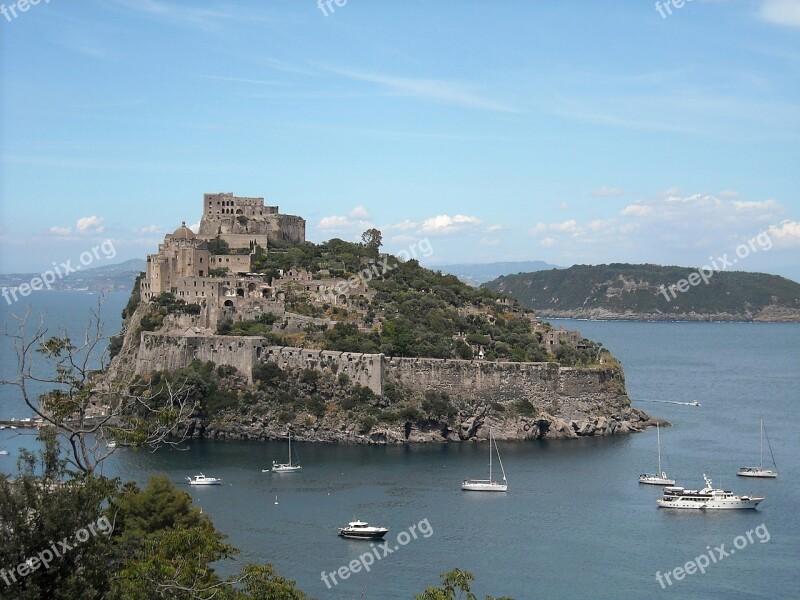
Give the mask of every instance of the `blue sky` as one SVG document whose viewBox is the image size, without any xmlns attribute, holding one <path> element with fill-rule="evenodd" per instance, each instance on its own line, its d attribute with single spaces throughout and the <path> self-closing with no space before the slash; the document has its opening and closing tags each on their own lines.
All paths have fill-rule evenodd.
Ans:
<svg viewBox="0 0 800 600">
<path fill-rule="evenodd" d="M 435 251 L 426 264 L 540 259 L 561 265 L 621 261 L 700 266 L 765 232 L 773 243 L 750 254 L 736 266 L 800 278 L 800 4 L 794 0 L 690 1 L 663 17 L 651 1 L 349 0 L 321 11 L 316 0 L 229 2 L 148 0 L 45 0 L 1 17 L 0 270 L 4 272 L 43 270 L 111 238 L 120 261 L 154 252 L 164 233 L 200 219 L 202 193 L 223 191 L 264 198 L 287 213 L 305 216 L 309 240 L 357 239 L 368 226 L 382 229 L 386 250 L 399 251 L 426 237 Z"/>
</svg>

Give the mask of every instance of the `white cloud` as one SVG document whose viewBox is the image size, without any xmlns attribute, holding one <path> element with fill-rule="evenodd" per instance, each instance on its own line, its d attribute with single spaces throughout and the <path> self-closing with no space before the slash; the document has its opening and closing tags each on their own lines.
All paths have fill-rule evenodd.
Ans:
<svg viewBox="0 0 800 600">
<path fill-rule="evenodd" d="M 620 216 L 642 217 L 651 215 L 654 212 L 653 207 L 636 203 L 627 206 L 620 211 Z"/>
<path fill-rule="evenodd" d="M 768 22 L 779 25 L 800 28 L 800 2 L 797 0 L 764 0 L 761 8 L 760 15 L 762 19 Z"/>
<path fill-rule="evenodd" d="M 342 69 L 326 68 L 327 71 L 357 80 L 375 84 L 396 95 L 434 101 L 445 104 L 498 112 L 518 112 L 516 108 L 481 95 L 469 86 L 462 83 L 444 80 L 415 78 L 407 78 Z"/>
<path fill-rule="evenodd" d="M 800 221 L 795 221 L 785 220 L 778 226 L 771 225 L 768 229 L 768 234 L 776 246 L 781 247 L 790 247 L 800 245 Z"/>
<path fill-rule="evenodd" d="M 199 232 L 200 224 L 199 222 L 196 223 L 188 226 L 189 229 L 196 234 Z"/>
<path fill-rule="evenodd" d="M 556 238 L 551 237 L 547 237 L 540 240 L 539 245 L 545 248 L 550 248 L 555 246 L 557 242 Z"/>
<path fill-rule="evenodd" d="M 66 227 L 52 226 L 49 231 L 54 234 L 58 236 L 66 236 L 72 234 L 72 230 L 70 227 Z"/>
<path fill-rule="evenodd" d="M 360 233 L 375 226 L 370 222 L 368 212 L 363 205 L 356 205 L 346 216 L 338 215 L 332 215 L 323 217 L 317 226 L 321 230 L 329 232 Z"/>
<path fill-rule="evenodd" d="M 348 217 L 355 219 L 360 219 L 364 220 L 369 219 L 369 215 L 367 209 L 362 205 L 357 205 L 348 213 Z"/>
<path fill-rule="evenodd" d="M 143 227 L 137 227 L 133 228 L 133 233 L 139 235 L 143 235 L 160 233 L 164 232 L 163 228 L 157 225 L 151 225 Z M 192 229 L 192 227 L 189 228 Z"/>
<path fill-rule="evenodd" d="M 731 204 L 736 212 L 750 212 L 771 211 L 778 208 L 778 204 L 773 200 L 769 200 L 760 202 L 752 202 L 738 201 L 734 200 Z"/>
<path fill-rule="evenodd" d="M 93 215 L 93 216 L 79 218 L 76 224 L 76 228 L 79 233 L 100 233 L 104 231 L 104 219 Z"/>
<path fill-rule="evenodd" d="M 319 229 L 340 229 L 346 227 L 349 223 L 348 217 L 344 216 L 335 216 L 331 216 L 323 217 L 318 225 Z"/>
<path fill-rule="evenodd" d="M 621 188 L 616 187 L 602 186 L 592 192 L 591 195 L 595 197 L 618 197 L 624 194 Z"/>
<path fill-rule="evenodd" d="M 422 232 L 433 234 L 439 233 L 444 234 L 457 231 L 468 225 L 475 225 L 480 224 L 481 220 L 474 216 L 458 215 L 451 216 L 447 215 L 438 215 L 424 221 L 422 225 Z"/>
<path fill-rule="evenodd" d="M 397 230 L 400 231 L 406 231 L 411 229 L 415 229 L 419 226 L 418 222 L 406 219 L 398 223 L 394 224 L 385 225 L 381 227 L 382 230 L 389 231 Z"/>
<path fill-rule="evenodd" d="M 501 240 L 496 238 L 481 238 L 479 242 L 480 245 L 486 247 L 492 247 L 500 245 Z"/>
</svg>

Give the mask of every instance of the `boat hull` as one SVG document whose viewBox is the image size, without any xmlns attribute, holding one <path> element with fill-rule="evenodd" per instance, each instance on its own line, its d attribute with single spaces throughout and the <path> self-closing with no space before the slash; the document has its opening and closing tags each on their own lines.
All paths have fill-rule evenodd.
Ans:
<svg viewBox="0 0 800 600">
<path fill-rule="evenodd" d="M 189 481 L 190 486 L 191 485 L 200 486 L 205 486 L 220 485 L 222 484 L 221 480 L 217 480 L 219 481 L 209 482 L 205 482 Z"/>
<path fill-rule="evenodd" d="M 461 485 L 461 490 L 466 491 L 495 492 L 507 492 L 508 485 L 494 482 L 472 482 L 466 481 Z"/>
<path fill-rule="evenodd" d="M 671 486 L 675 485 L 675 480 L 654 476 L 640 476 L 638 480 L 640 484 L 656 485 L 661 486 Z"/>
<path fill-rule="evenodd" d="M 769 469 L 751 468 L 741 468 L 737 473 L 737 475 L 743 477 L 766 478 L 777 478 L 777 473 Z"/>
<path fill-rule="evenodd" d="M 712 510 L 732 510 L 739 509 L 743 510 L 752 509 L 756 509 L 763 498 L 742 499 L 726 501 L 714 500 L 686 500 L 676 499 L 672 500 L 662 499 L 657 499 L 657 505 L 661 508 L 677 509 Z"/>
<path fill-rule="evenodd" d="M 298 472 L 303 468 L 300 466 L 274 465 L 271 470 L 272 472 L 281 473 L 289 473 Z"/>
<path fill-rule="evenodd" d="M 362 532 L 358 531 L 354 532 L 352 531 L 340 530 L 338 536 L 350 539 L 373 540 L 383 539 L 388 532 L 388 529 L 383 529 L 373 532 Z"/>
</svg>

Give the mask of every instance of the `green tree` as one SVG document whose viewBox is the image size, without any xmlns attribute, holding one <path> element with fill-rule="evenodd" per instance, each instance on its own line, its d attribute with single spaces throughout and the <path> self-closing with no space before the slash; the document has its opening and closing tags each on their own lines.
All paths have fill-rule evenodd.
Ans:
<svg viewBox="0 0 800 600">
<path fill-rule="evenodd" d="M 377 228 L 371 228 L 362 233 L 361 239 L 366 248 L 377 254 L 382 244 L 382 233 Z"/>
</svg>

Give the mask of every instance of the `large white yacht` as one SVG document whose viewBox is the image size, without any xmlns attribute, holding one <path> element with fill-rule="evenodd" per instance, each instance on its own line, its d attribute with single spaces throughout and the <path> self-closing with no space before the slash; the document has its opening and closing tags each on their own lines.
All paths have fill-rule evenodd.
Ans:
<svg viewBox="0 0 800 600">
<path fill-rule="evenodd" d="M 704 473 L 703 477 L 706 485 L 702 490 L 689 490 L 679 486 L 671 486 L 664 488 L 664 493 L 662 498 L 657 499 L 657 506 L 664 508 L 687 509 L 754 509 L 766 498 L 746 495 L 741 496 L 733 494 L 731 491 L 713 488 L 712 482 Z"/>
</svg>

